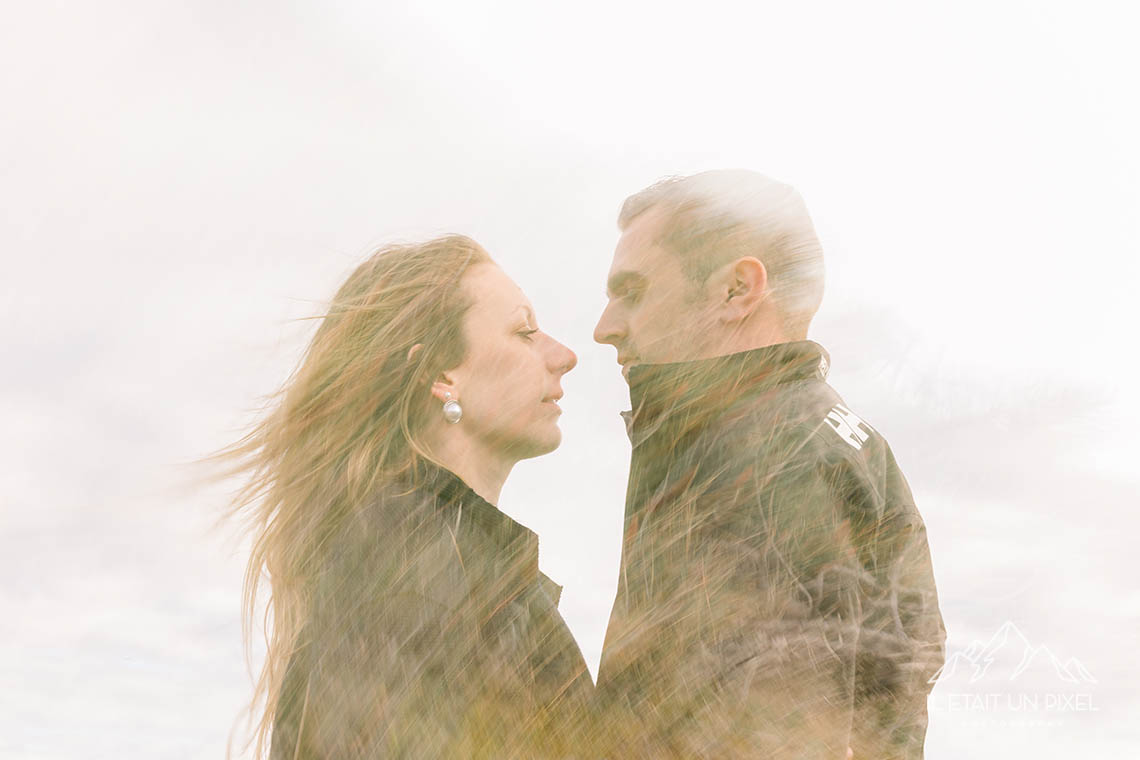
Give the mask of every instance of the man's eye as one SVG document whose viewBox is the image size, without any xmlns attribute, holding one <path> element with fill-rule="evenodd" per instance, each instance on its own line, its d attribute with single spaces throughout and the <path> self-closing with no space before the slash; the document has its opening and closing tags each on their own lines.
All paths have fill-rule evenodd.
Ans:
<svg viewBox="0 0 1140 760">
<path fill-rule="evenodd" d="M 517 333 L 525 339 L 530 341 L 534 340 L 530 336 L 538 332 L 537 328 L 532 330 Z"/>
<path fill-rule="evenodd" d="M 632 289 L 630 290 L 622 290 L 607 294 L 607 299 L 611 301 L 636 301 L 640 296 L 640 292 Z"/>
</svg>

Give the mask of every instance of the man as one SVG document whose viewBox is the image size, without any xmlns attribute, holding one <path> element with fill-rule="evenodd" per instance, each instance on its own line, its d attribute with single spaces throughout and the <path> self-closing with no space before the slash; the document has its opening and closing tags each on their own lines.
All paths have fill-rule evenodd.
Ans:
<svg viewBox="0 0 1140 760">
<path fill-rule="evenodd" d="M 630 389 L 632 409 L 624 414 L 633 447 L 620 578 L 598 675 L 599 712 L 611 757 L 922 758 L 929 679 L 943 662 L 945 637 L 922 519 L 887 443 L 825 383 L 829 356 L 805 335 L 822 297 L 822 252 L 806 209 L 796 190 L 752 172 L 723 171 L 665 180 L 627 199 L 618 220 L 622 232 L 609 274 L 608 303 L 595 329 L 595 341 L 615 346 Z"/>
</svg>

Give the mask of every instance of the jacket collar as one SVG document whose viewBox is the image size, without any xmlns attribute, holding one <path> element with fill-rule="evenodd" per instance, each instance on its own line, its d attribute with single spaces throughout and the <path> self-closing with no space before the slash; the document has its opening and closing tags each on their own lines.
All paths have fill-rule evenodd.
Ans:
<svg viewBox="0 0 1140 760">
<path fill-rule="evenodd" d="M 807 340 L 767 346 L 712 358 L 683 362 L 636 365 L 629 370 L 631 409 L 622 413 L 631 442 L 636 447 L 667 423 L 679 425 L 681 429 L 691 429 L 709 420 L 738 400 L 785 383 L 813 378 L 825 380 L 829 367 L 829 355 L 820 345 Z"/>
<path fill-rule="evenodd" d="M 457 535 L 463 532 L 464 527 L 473 528 L 485 538 L 489 539 L 494 551 L 500 554 L 499 559 L 508 559 L 526 573 L 534 577 L 538 571 L 538 538 L 535 533 L 482 498 L 459 476 L 447 469 L 427 460 L 421 460 L 421 488 L 435 495 L 438 509 L 442 512 Z"/>
</svg>

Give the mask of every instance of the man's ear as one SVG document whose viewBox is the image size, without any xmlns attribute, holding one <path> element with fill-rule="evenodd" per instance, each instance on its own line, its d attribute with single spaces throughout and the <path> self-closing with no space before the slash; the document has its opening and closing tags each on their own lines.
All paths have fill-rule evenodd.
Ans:
<svg viewBox="0 0 1140 760">
<path fill-rule="evenodd" d="M 750 256 L 738 259 L 726 268 L 721 288 L 723 295 L 722 308 L 727 321 L 737 321 L 751 315 L 768 295 L 768 280 L 766 268 L 759 259 Z"/>
</svg>

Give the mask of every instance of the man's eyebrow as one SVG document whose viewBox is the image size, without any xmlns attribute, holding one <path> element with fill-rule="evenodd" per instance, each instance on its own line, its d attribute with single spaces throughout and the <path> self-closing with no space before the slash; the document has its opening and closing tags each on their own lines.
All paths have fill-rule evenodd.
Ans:
<svg viewBox="0 0 1140 760">
<path fill-rule="evenodd" d="M 525 305 L 519 305 L 515 311 L 523 311 L 526 316 L 528 325 L 537 329 L 537 321 L 531 309 Z"/>
<path fill-rule="evenodd" d="M 610 277 L 607 283 L 606 292 L 608 296 L 616 294 L 633 286 L 644 286 L 648 280 L 646 276 L 638 272 L 625 270 L 616 273 Z"/>
</svg>

